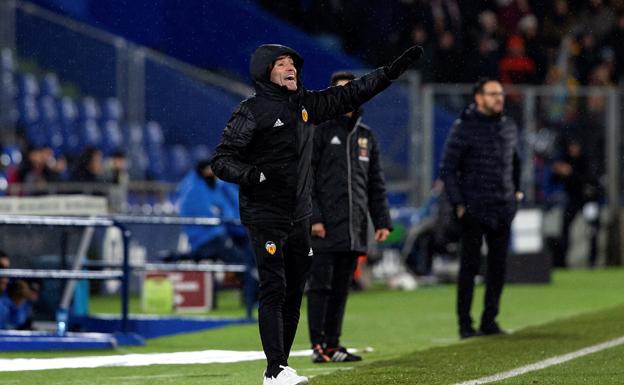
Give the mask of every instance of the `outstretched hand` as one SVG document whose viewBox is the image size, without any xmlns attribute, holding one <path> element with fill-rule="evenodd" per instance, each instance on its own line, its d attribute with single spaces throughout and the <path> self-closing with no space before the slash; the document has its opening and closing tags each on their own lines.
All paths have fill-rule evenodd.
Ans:
<svg viewBox="0 0 624 385">
<path fill-rule="evenodd" d="M 417 61 L 423 56 L 424 52 L 423 48 L 419 44 L 411 47 L 405 51 L 386 68 L 386 74 L 391 80 L 395 80 L 413 64 Z"/>
</svg>

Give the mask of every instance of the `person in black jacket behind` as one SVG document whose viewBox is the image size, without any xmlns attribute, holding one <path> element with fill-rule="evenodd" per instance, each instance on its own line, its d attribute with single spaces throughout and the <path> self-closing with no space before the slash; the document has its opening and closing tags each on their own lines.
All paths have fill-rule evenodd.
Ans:
<svg viewBox="0 0 624 385">
<path fill-rule="evenodd" d="M 567 198 L 564 209 L 561 236 L 558 246 L 554 254 L 554 267 L 567 267 L 567 255 L 570 239 L 570 227 L 579 212 L 583 213 L 584 218 L 591 228 L 590 245 L 588 260 L 590 268 L 596 265 L 599 223 L 599 202 L 601 198 L 600 172 L 598 167 L 594 165 L 577 135 L 572 135 L 563 139 L 564 150 L 561 158 L 556 160 L 553 166 L 553 180 L 563 183 Z"/>
<path fill-rule="evenodd" d="M 240 103 L 227 124 L 213 158 L 213 170 L 220 179 L 240 185 L 240 207 L 241 221 L 248 229 L 253 246 L 260 279 L 259 294 L 259 324 L 261 340 L 268 361 L 263 384 L 280 385 L 308 384 L 307 378 L 296 374 L 288 365 L 288 358 L 299 320 L 300 306 L 312 256 L 310 229 L 312 176 L 311 165 L 313 138 L 313 126 L 353 110 L 386 88 L 414 62 L 422 56 L 422 48 L 414 45 L 388 66 L 380 68 L 342 87 L 331 87 L 322 91 L 307 91 L 301 83 L 302 57 L 290 47 L 274 44 L 266 44 L 257 48 L 251 59 L 250 68 L 256 94 Z"/>
<path fill-rule="evenodd" d="M 348 352 L 339 342 L 350 282 L 356 266 L 358 256 L 367 253 L 368 214 L 369 210 L 376 230 L 375 239 L 380 242 L 386 241 L 391 228 L 391 223 L 376 138 L 368 127 L 361 123 L 361 111 L 354 111 L 319 125 L 314 133 L 314 151 L 312 157 L 312 166 L 314 173 L 314 187 L 312 193 L 313 213 L 312 220 L 312 245 L 314 253 L 308 287 L 308 313 L 309 331 L 313 352 L 312 359 L 314 363 L 360 361 L 361 357 Z M 349 72 L 339 72 L 332 75 L 331 86 L 343 86 L 356 77 Z"/>
<path fill-rule="evenodd" d="M 450 201 L 461 224 L 460 269 L 458 283 L 457 310 L 460 337 L 467 338 L 479 335 L 487 335 L 505 333 L 496 322 L 505 276 L 505 262 L 510 236 L 511 223 L 516 211 L 517 203 L 523 196 L 519 188 L 520 164 L 517 151 L 518 137 L 516 125 L 503 115 L 504 97 L 502 85 L 496 80 L 485 79 L 478 82 L 473 91 L 474 104 L 470 105 L 455 123 L 445 144 L 440 173 Z M 478 333 L 473 327 L 470 312 L 474 287 L 474 279 L 479 270 L 482 240 L 484 236 L 488 246 L 485 302 Z"/>
</svg>

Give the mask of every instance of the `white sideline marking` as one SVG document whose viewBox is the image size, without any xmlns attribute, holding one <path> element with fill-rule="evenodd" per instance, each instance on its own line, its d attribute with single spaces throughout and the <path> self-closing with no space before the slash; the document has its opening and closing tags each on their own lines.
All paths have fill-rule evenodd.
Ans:
<svg viewBox="0 0 624 385">
<path fill-rule="evenodd" d="M 534 371 L 540 370 L 545 368 L 563 363 L 591 354 L 615 347 L 620 345 L 624 345 L 624 337 L 621 337 L 599 344 L 591 346 L 566 354 L 554 357 L 518 368 L 474 380 L 453 384 L 454 385 L 479 385 L 499 381 L 518 376 Z"/>
<path fill-rule="evenodd" d="M 120 366 L 140 366 L 174 364 L 196 364 L 229 363 L 258 360 L 265 360 L 264 351 L 237 351 L 215 350 L 166 353 L 134 354 L 58 358 L 36 359 L 19 358 L 13 359 L 0 359 L 0 372 L 24 371 L 58 369 L 75 368 L 88 368 Z M 291 352 L 290 357 L 309 356 L 313 353 L 310 349 Z M 357 352 L 357 349 L 349 349 L 350 352 Z M 372 351 L 372 348 L 367 348 L 363 351 Z"/>
</svg>

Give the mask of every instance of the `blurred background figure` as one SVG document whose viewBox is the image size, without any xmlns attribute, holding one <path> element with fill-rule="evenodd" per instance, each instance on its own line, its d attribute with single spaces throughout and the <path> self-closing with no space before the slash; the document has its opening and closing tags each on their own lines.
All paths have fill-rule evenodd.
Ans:
<svg viewBox="0 0 624 385">
<path fill-rule="evenodd" d="M 10 259 L 9 257 L 4 251 L 0 250 L 0 269 L 8 269 L 10 266 Z M 7 277 L 0 277 L 0 295 L 4 294 L 7 288 L 9 282 L 9 278 Z"/>
<path fill-rule="evenodd" d="M 103 158 L 102 151 L 93 146 L 88 146 L 82 151 L 78 157 L 72 170 L 70 180 L 74 182 L 102 182 L 103 162 Z"/>
<path fill-rule="evenodd" d="M 9 177 L 9 183 L 18 183 L 22 184 L 21 190 L 28 195 L 39 195 L 47 193 L 46 189 L 49 184 L 60 181 L 60 176 L 58 172 L 63 168 L 55 169 L 50 166 L 54 164 L 51 152 L 48 147 L 32 145 L 26 150 L 26 154 L 24 159 L 17 169 Z"/>
<path fill-rule="evenodd" d="M 181 181 L 177 188 L 179 211 L 180 216 L 189 217 L 206 217 L 222 219 L 224 222 L 236 220 L 238 215 L 234 210 L 231 202 L 231 198 L 222 186 L 223 182 L 218 180 L 213 171 L 209 160 L 202 160 L 196 164 L 195 169 L 189 172 L 185 178 Z M 183 231 L 187 235 L 190 245 L 190 253 L 185 257 L 198 261 L 204 259 L 217 259 L 229 262 L 240 262 L 244 260 L 243 254 L 234 244 L 228 233 L 225 223 L 213 226 L 183 225 Z"/>
<path fill-rule="evenodd" d="M 312 166 L 315 177 L 312 195 L 313 216 L 311 221 L 312 245 L 313 254 L 310 275 L 308 282 L 308 320 L 310 339 L 313 351 L 312 359 L 313 363 L 361 361 L 361 357 L 349 352 L 340 343 L 343 322 L 349 289 L 359 256 L 367 254 L 368 234 L 368 214 L 370 213 L 375 231 L 375 241 L 384 242 L 392 229 L 378 142 L 372 130 L 362 123 L 362 111 L 358 109 L 315 127 L 313 157 Z M 356 77 L 350 72 L 339 72 L 332 75 L 331 86 L 343 86 Z"/>
<path fill-rule="evenodd" d="M 514 122 L 504 115 L 505 96 L 500 81 L 484 78 L 473 87 L 473 101 L 455 122 L 445 144 L 440 171 L 450 203 L 454 206 L 456 217 L 461 225 L 460 266 L 457 291 L 457 313 L 460 338 L 469 338 L 481 335 L 492 335 L 506 333 L 497 323 L 500 301 L 505 281 L 506 263 L 511 233 L 511 224 L 517 209 L 517 202 L 523 198 L 520 189 L 520 163 L 517 151 L 518 141 L 518 129 Z M 481 250 L 484 239 L 488 247 L 485 301 L 478 331 L 474 328 L 471 312 L 475 282 L 481 263 Z"/>
<path fill-rule="evenodd" d="M 206 217 L 222 219 L 222 224 L 212 226 L 185 225 L 181 228 L 188 238 L 190 249 L 190 253 L 169 255 L 165 260 L 172 261 L 183 259 L 188 259 L 199 261 L 207 259 L 218 260 L 233 264 L 246 264 L 247 270 L 242 277 L 243 293 L 244 301 L 247 307 L 247 315 L 251 316 L 252 307 L 256 300 L 257 290 L 257 275 L 253 254 L 247 233 L 240 223 L 238 209 L 238 195 L 237 186 L 222 181 L 217 178 L 212 170 L 210 160 L 201 160 L 196 165 L 195 169 L 189 172 L 177 187 L 179 215 L 185 217 Z"/>
<path fill-rule="evenodd" d="M 122 150 L 117 150 L 112 152 L 106 160 L 104 164 L 103 179 L 108 182 L 119 185 L 127 184 L 129 180 L 128 167 L 128 161 L 125 154 Z"/>
<path fill-rule="evenodd" d="M 30 307 L 27 305 L 29 300 L 33 299 L 29 285 L 24 280 L 14 280 L 9 283 L 5 293 L 0 298 L 0 329 L 22 329 L 26 324 L 30 311 Z"/>
<path fill-rule="evenodd" d="M 562 157 L 553 164 L 553 176 L 555 180 L 563 183 L 567 198 L 564 209 L 560 241 L 554 255 L 554 265 L 558 267 L 564 267 L 568 265 L 567 258 L 570 242 L 570 226 L 579 213 L 583 213 L 583 217 L 590 227 L 590 247 L 588 253 L 587 260 L 590 267 L 594 267 L 596 263 L 597 247 L 597 239 L 599 227 L 601 188 L 596 170 L 592 169 L 590 159 L 578 138 L 574 137 L 564 138 Z"/>
</svg>

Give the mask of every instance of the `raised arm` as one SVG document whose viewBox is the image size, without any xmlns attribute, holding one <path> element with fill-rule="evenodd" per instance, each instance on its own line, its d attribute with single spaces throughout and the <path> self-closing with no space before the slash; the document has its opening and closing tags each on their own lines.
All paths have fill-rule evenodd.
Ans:
<svg viewBox="0 0 624 385">
<path fill-rule="evenodd" d="M 355 110 L 364 103 L 385 89 L 414 63 L 422 56 L 424 50 L 419 46 L 414 46 L 407 50 L 389 66 L 382 67 L 371 72 L 342 86 L 334 86 L 321 91 L 307 91 L 304 96 L 303 107 L 309 110 L 312 121 L 317 124 Z"/>
</svg>

